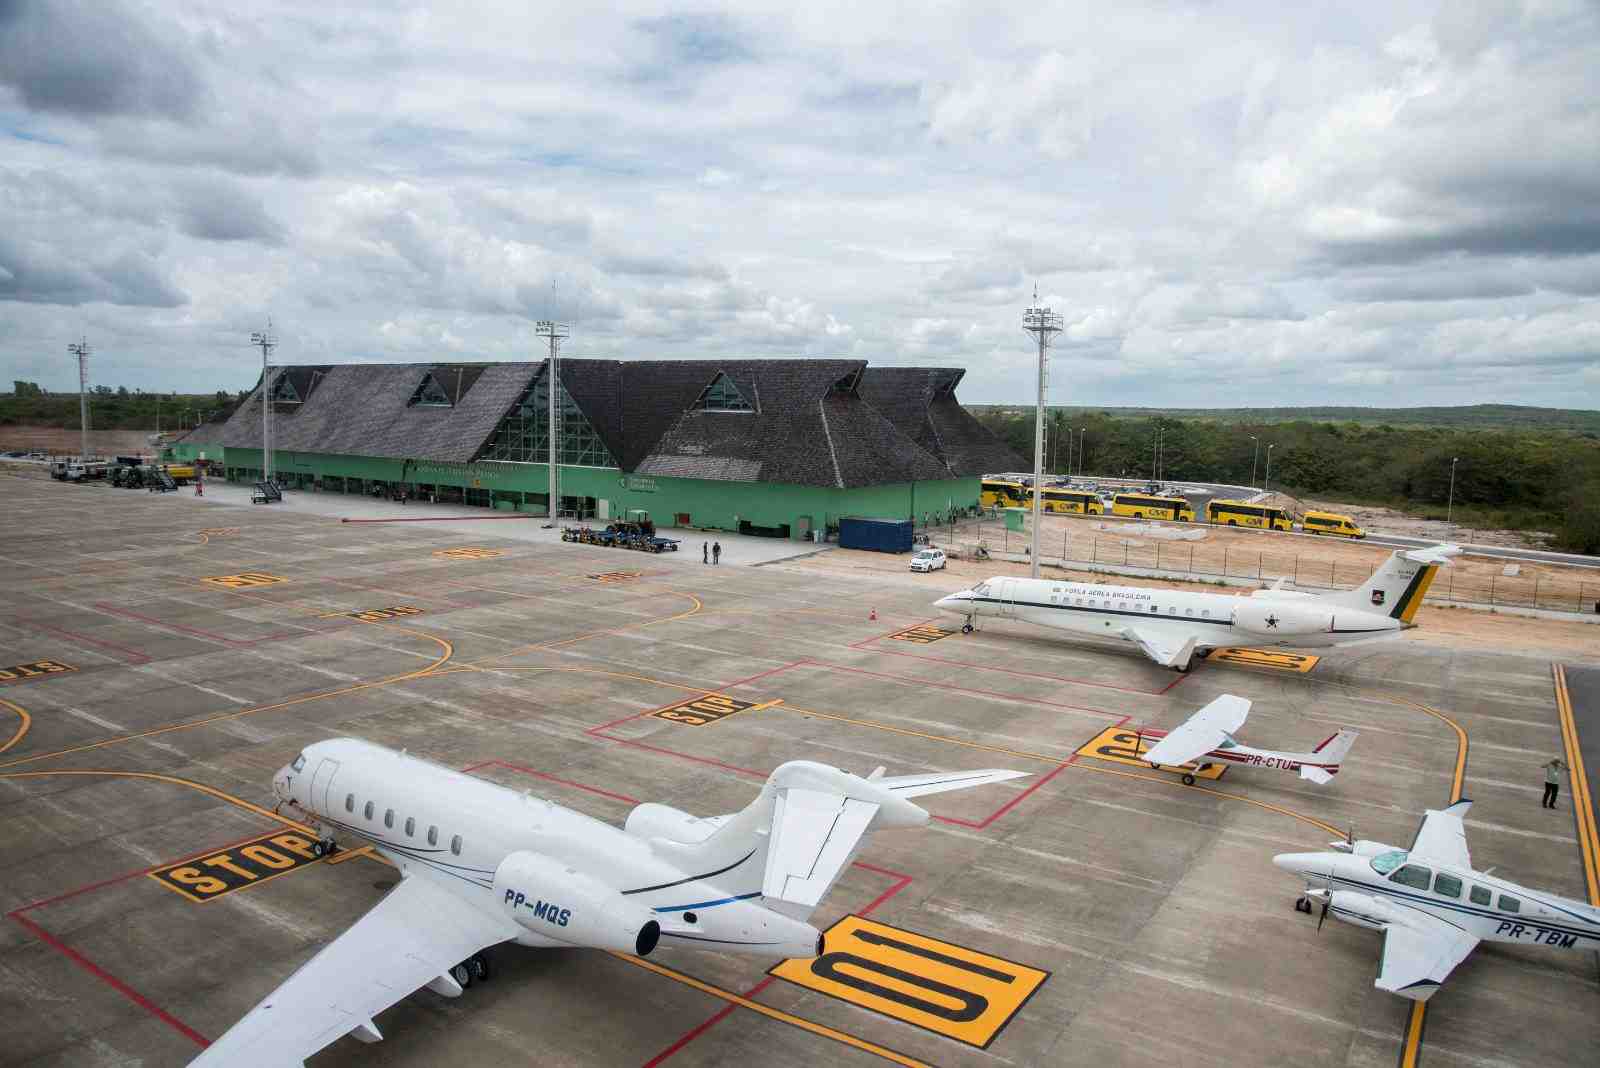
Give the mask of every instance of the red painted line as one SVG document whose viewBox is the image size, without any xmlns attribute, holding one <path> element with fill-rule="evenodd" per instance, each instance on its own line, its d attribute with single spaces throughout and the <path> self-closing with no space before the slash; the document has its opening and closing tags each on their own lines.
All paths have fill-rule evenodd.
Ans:
<svg viewBox="0 0 1600 1068">
<path fill-rule="evenodd" d="M 681 696 L 661 706 L 644 711 L 627 715 L 604 724 L 588 728 L 584 733 L 599 737 L 601 732 L 631 720 L 647 717 L 665 709 L 703 698 L 790 669 L 806 661 L 796 660 L 779 666 L 723 685 L 703 690 L 698 697 L 688 696 Z M 621 739 L 610 738 L 610 740 L 621 741 Z"/>
<path fill-rule="evenodd" d="M 27 619 L 16 619 L 18 623 L 61 636 L 69 640 L 89 645 L 110 649 L 123 654 L 129 658 L 129 663 L 137 665 L 152 662 L 152 657 L 124 646 L 90 637 L 50 625 Z"/>
<path fill-rule="evenodd" d="M 1156 696 L 1164 693 L 1182 677 L 1175 679 L 1159 690 L 1147 690 L 1078 678 L 1004 668 L 996 666 L 945 659 L 940 657 L 924 656 L 900 650 L 880 648 L 871 651 L 884 655 L 896 655 L 956 667 L 1002 673 L 1007 675 L 1034 678 L 1071 684 L 1107 689 L 1148 696 Z"/>
<path fill-rule="evenodd" d="M 959 825 L 978 830 L 983 830 L 1002 817 L 1033 793 L 1054 778 L 1063 770 L 1076 760 L 1078 754 L 1074 754 L 1046 774 L 1040 777 L 1026 788 L 979 823 L 952 817 L 934 816 L 933 818 L 942 822 Z"/>
<path fill-rule="evenodd" d="M 134 878 L 168 866 L 211 854 L 260 837 L 261 831 L 220 845 L 182 855 L 176 858 L 134 870 L 15 908 L 6 915 L 15 916 L 20 913 L 44 907 L 98 889 Z"/>
<path fill-rule="evenodd" d="M 94 607 L 101 611 L 134 619 L 159 628 L 167 629 L 218 642 L 231 647 L 242 647 L 269 641 L 308 636 L 320 632 L 309 628 L 296 632 L 285 632 L 252 639 L 235 639 L 203 630 L 160 620 L 125 609 L 103 603 L 95 603 Z"/>
<path fill-rule="evenodd" d="M 796 666 L 813 666 L 825 669 L 869 676 L 898 682 L 907 683 L 984 696 L 996 697 L 1008 700 L 1047 706 L 1126 720 L 1126 714 L 1053 701 L 1049 699 L 996 691 L 963 687 L 952 684 L 878 672 L 820 661 L 807 658 Z"/>
<path fill-rule="evenodd" d="M 864 917 L 868 916 L 880 906 L 912 883 L 913 877 L 909 875 L 874 866 L 857 860 L 853 862 L 853 866 L 898 880 L 865 907 L 857 911 L 857 915 Z"/>
<path fill-rule="evenodd" d="M 862 648 L 876 641 L 889 639 L 894 635 L 935 621 L 942 617 L 935 616 L 922 619 L 907 625 L 899 627 L 892 631 L 871 636 L 848 644 L 849 648 Z"/>
<path fill-rule="evenodd" d="M 36 938 L 60 952 L 81 968 L 110 986 L 125 997 L 201 1047 L 209 1046 L 210 1040 L 152 1002 L 35 923 L 14 912 L 10 917 L 29 930 Z"/>
<path fill-rule="evenodd" d="M 611 735 L 594 735 L 598 737 L 628 746 L 675 757 L 697 763 L 717 767 L 737 773 L 763 779 L 770 773 L 736 766 L 708 758 L 704 758 L 673 750 Z"/>
<path fill-rule="evenodd" d="M 500 515 L 442 517 L 407 517 L 368 519 L 341 518 L 339 522 L 349 524 L 415 523 L 424 522 L 443 522 L 532 519 L 545 517 L 531 514 Z"/>
</svg>

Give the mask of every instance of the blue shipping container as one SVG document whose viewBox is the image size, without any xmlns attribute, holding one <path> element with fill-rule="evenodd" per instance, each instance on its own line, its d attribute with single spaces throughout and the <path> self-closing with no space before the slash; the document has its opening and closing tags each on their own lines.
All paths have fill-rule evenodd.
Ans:
<svg viewBox="0 0 1600 1068">
<path fill-rule="evenodd" d="M 911 551 L 913 543 L 913 525 L 911 521 L 852 517 L 842 517 L 839 526 L 839 543 L 841 547 L 892 553 L 902 553 Z"/>
</svg>

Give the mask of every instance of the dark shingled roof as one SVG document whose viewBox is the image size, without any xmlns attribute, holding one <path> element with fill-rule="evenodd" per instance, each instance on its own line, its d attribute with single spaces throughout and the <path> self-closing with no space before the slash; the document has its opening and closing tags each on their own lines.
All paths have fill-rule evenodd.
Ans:
<svg viewBox="0 0 1600 1068">
<path fill-rule="evenodd" d="M 274 448 L 281 450 L 464 462 L 472 460 L 541 365 L 532 363 L 484 364 L 469 389 L 464 375 L 460 402 L 448 408 L 408 404 L 424 375 L 445 364 L 362 364 L 274 369 L 273 382 L 285 373 L 305 400 L 300 404 L 275 403 L 273 423 Z M 259 387 L 229 418 L 220 442 L 226 447 L 261 448 L 261 391 Z M 455 374 L 441 377 L 441 384 L 455 389 Z"/>
<path fill-rule="evenodd" d="M 864 397 L 876 374 L 860 359 L 635 361 L 562 359 L 562 382 L 625 472 L 676 477 L 840 487 L 933 480 L 1021 466 L 1021 462 L 954 402 L 953 387 L 961 372 L 889 369 L 893 380 L 878 379 L 872 404 Z M 545 370 L 542 362 L 465 365 L 459 403 L 449 407 L 408 404 L 424 376 L 431 372 L 452 397 L 459 379 L 450 364 L 362 364 L 274 369 L 274 383 L 285 376 L 304 401 L 274 404 L 274 446 L 282 450 L 465 462 L 478 457 L 500 421 Z M 232 447 L 260 448 L 260 385 L 223 426 L 219 443 Z M 692 406 L 721 374 L 726 374 L 754 412 L 702 411 Z"/>
<path fill-rule="evenodd" d="M 955 399 L 955 389 L 966 373 L 962 368 L 933 368 L 867 367 L 863 378 L 860 394 L 890 420 L 901 432 L 940 459 L 953 476 L 973 476 L 992 472 L 1024 469 L 1027 461 L 985 427 Z"/>
<path fill-rule="evenodd" d="M 797 360 L 650 361 L 623 365 L 629 397 L 661 398 L 655 411 L 641 414 L 650 427 L 667 424 L 636 468 L 639 474 L 848 488 L 859 486 L 947 478 L 943 463 L 902 434 L 855 391 L 866 361 L 856 360 L 803 359 Z M 690 407 L 719 374 L 726 374 L 756 412 L 700 411 Z M 637 443 L 629 426 L 630 447 Z"/>
</svg>

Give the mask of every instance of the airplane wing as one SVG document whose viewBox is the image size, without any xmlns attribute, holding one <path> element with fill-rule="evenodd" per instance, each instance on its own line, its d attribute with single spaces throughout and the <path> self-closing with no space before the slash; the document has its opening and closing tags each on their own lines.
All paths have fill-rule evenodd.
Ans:
<svg viewBox="0 0 1600 1068">
<path fill-rule="evenodd" d="M 998 769 L 985 769 L 976 771 L 956 772 L 939 772 L 924 774 L 887 777 L 879 776 L 871 781 L 904 797 L 915 797 L 978 786 L 1027 776 L 1030 773 Z"/>
<path fill-rule="evenodd" d="M 878 809 L 879 805 L 813 789 L 791 788 L 778 791 L 762 891 L 763 896 L 813 909 L 850 860 Z"/>
<path fill-rule="evenodd" d="M 1164 667 L 1187 666 L 1198 641 L 1197 637 L 1191 635 L 1185 640 L 1179 641 L 1174 637 L 1147 627 L 1123 626 L 1118 633 L 1124 639 L 1136 643 L 1147 656 Z"/>
<path fill-rule="evenodd" d="M 1149 763 L 1175 766 L 1187 763 L 1216 749 L 1246 721 L 1251 705 L 1249 700 L 1234 695 L 1224 694 L 1213 700 L 1168 734 L 1141 758 Z"/>
<path fill-rule="evenodd" d="M 1465 837 L 1463 821 L 1472 804 L 1471 800 L 1462 799 L 1441 810 L 1427 810 L 1410 851 L 1414 857 L 1432 859 L 1454 867 L 1471 868 L 1469 852 Z"/>
<path fill-rule="evenodd" d="M 372 1018 L 422 986 L 440 980 L 456 964 L 487 947 L 515 937 L 518 929 L 510 921 L 478 908 L 428 875 L 414 871 L 352 926 L 305 963 L 264 1000 L 191 1062 L 191 1066 L 280 1065 L 303 1066 L 305 1059 L 353 1030 L 363 1042 L 381 1039 Z M 444 979 L 440 993 L 460 992 L 452 980 Z"/>
<path fill-rule="evenodd" d="M 1406 924 L 1392 923 L 1386 927 L 1379 972 L 1375 982 L 1377 988 L 1414 1000 L 1425 1001 L 1478 943 L 1479 939 L 1463 930 L 1426 914 L 1416 913 Z"/>
</svg>

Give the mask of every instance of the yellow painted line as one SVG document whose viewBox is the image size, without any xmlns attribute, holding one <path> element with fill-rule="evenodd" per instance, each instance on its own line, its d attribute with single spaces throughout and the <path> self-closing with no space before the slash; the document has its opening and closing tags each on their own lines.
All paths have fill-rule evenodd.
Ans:
<svg viewBox="0 0 1600 1068">
<path fill-rule="evenodd" d="M 327 859 L 328 864 L 337 865 L 359 857 L 367 857 L 392 866 L 392 862 L 376 853 L 371 845 L 367 845 L 355 850 L 346 851 L 342 850 L 332 857 Z"/>
<path fill-rule="evenodd" d="M 932 1068 L 927 1064 L 855 1036 L 768 1006 L 658 964 L 630 955 L 613 951 L 606 951 L 614 957 L 743 1008 L 908 1068 Z"/>
<path fill-rule="evenodd" d="M 686 597 L 693 602 L 693 607 L 676 614 L 652 620 L 589 632 L 569 638 L 549 642 L 528 644 L 509 651 L 484 657 L 474 662 L 473 666 L 542 649 L 553 649 L 607 634 L 614 634 L 686 618 L 703 610 L 703 602 L 693 594 L 665 587 L 659 588 L 675 596 Z M 633 588 L 645 588 L 651 584 L 641 584 Z"/>
<path fill-rule="evenodd" d="M 921 738 L 955 745 L 966 748 L 1039 761 L 1051 764 L 1064 764 L 1072 755 L 1049 756 L 964 740 L 876 722 L 809 710 L 787 703 L 785 709 L 807 716 L 856 725 L 901 735 Z"/>
<path fill-rule="evenodd" d="M 136 779 L 182 785 L 235 805 L 253 813 L 316 837 L 316 831 L 311 827 L 206 784 L 175 776 L 158 773 L 115 770 L 50 770 L 46 771 L 17 772 L 0 775 L 0 779 L 17 779 L 56 776 L 97 776 Z"/>
<path fill-rule="evenodd" d="M 1426 1007 L 1426 1002 L 1416 1001 L 1412 1003 L 1399 1063 L 1401 1068 L 1415 1068 L 1420 1051 Z"/>
<path fill-rule="evenodd" d="M 1163 774 L 1145 774 L 1099 766 L 1078 761 L 1070 764 L 1070 768 L 1137 779 L 1143 781 L 1159 783 L 1187 790 L 1194 790 L 1210 795 L 1239 801 L 1294 818 L 1342 838 L 1346 832 L 1330 824 L 1284 807 L 1239 794 L 1213 789 L 1196 784 L 1192 786 L 1185 784 L 1179 779 Z"/>
<path fill-rule="evenodd" d="M 0 754 L 16 745 L 28 732 L 31 726 L 31 718 L 24 708 L 5 699 L 0 699 L 0 705 L 10 710 L 19 717 L 19 725 L 10 739 L 0 746 Z"/>
<path fill-rule="evenodd" d="M 1557 705 L 1569 772 L 1581 851 L 1590 903 L 1600 905 L 1600 836 L 1597 832 L 1591 796 L 1563 666 L 1555 663 L 1553 669 Z"/>
</svg>

